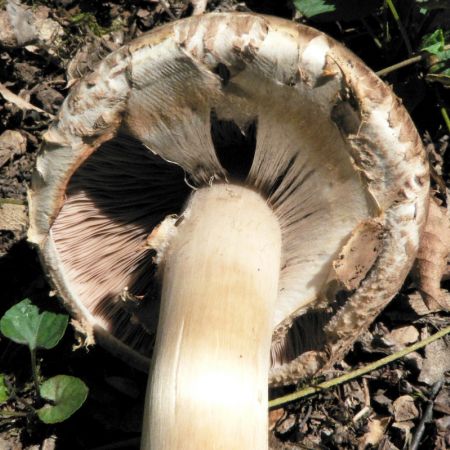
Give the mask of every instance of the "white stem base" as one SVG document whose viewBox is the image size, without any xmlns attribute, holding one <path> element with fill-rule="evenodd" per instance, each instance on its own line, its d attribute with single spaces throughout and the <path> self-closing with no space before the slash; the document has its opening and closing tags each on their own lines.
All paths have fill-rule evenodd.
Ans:
<svg viewBox="0 0 450 450">
<path fill-rule="evenodd" d="M 199 190 L 193 195 L 177 234 L 170 246 L 163 277 L 162 302 L 151 379 L 148 387 L 141 450 L 262 450 L 268 448 L 268 377 L 273 311 L 277 296 L 280 265 L 281 234 L 278 222 L 268 205 L 257 193 L 240 186 L 222 184 Z"/>
</svg>

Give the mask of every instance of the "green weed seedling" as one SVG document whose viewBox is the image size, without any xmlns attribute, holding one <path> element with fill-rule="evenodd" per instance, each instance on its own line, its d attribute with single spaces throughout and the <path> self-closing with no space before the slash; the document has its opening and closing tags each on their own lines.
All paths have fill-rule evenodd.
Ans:
<svg viewBox="0 0 450 450">
<path fill-rule="evenodd" d="M 68 316 L 45 311 L 41 313 L 37 307 L 31 303 L 30 299 L 25 299 L 8 310 L 0 320 L 0 331 L 6 337 L 19 344 L 27 345 L 30 352 L 34 394 L 31 402 L 22 398 L 13 385 L 9 383 L 6 375 L 0 373 L 0 417 L 7 418 L 31 416 L 35 415 L 44 423 L 51 424 L 64 421 L 82 406 L 87 397 L 88 389 L 84 382 L 76 377 L 65 375 L 57 375 L 46 380 L 42 380 L 36 358 L 37 349 L 52 349 L 58 344 L 65 332 L 68 322 Z M 18 410 L 7 408 L 9 403 L 19 406 Z M 46 403 L 37 409 L 42 403 Z"/>
</svg>

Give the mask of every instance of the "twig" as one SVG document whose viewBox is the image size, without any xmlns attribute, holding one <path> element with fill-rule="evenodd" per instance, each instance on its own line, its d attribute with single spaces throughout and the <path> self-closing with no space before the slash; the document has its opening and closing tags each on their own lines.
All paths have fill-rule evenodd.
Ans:
<svg viewBox="0 0 450 450">
<path fill-rule="evenodd" d="M 167 0 L 160 0 L 160 3 L 163 8 L 172 20 L 176 20 L 177 18 L 171 10 L 170 5 Z"/>
<path fill-rule="evenodd" d="M 433 412 L 434 400 L 441 389 L 443 385 L 443 380 L 440 380 L 433 385 L 430 397 L 428 400 L 428 404 L 426 409 L 419 424 L 409 447 L 409 450 L 418 450 L 421 440 L 425 430 L 425 425 L 431 421 L 433 416 Z"/>
<path fill-rule="evenodd" d="M 386 3 L 394 18 L 397 23 L 398 26 L 401 34 L 406 46 L 408 54 L 411 55 L 413 51 L 412 48 L 410 41 L 402 22 L 393 2 L 393 0 L 386 0 Z"/>
<path fill-rule="evenodd" d="M 405 60 L 383 69 L 376 72 L 377 76 L 383 76 L 388 74 L 394 71 L 407 66 L 421 61 L 425 59 L 430 55 L 428 52 L 424 51 L 418 55 L 412 57 Z M 447 44 L 443 49 L 444 51 L 449 50 L 450 50 L 450 44 Z"/>
<path fill-rule="evenodd" d="M 371 407 L 369 406 L 365 406 L 353 417 L 352 422 L 355 423 L 356 423 L 363 418 L 369 415 L 371 411 Z"/>
<path fill-rule="evenodd" d="M 308 408 L 306 413 L 298 425 L 298 429 L 301 433 L 305 424 L 306 424 L 310 417 L 312 412 L 312 405 L 308 405 Z"/>
<path fill-rule="evenodd" d="M 0 94 L 5 100 L 14 104 L 18 107 L 23 110 L 33 110 L 45 114 L 49 117 L 53 119 L 55 116 L 33 105 L 17 95 L 12 92 L 4 85 L 0 82 Z"/>
<path fill-rule="evenodd" d="M 383 76 L 388 74 L 394 71 L 412 64 L 419 62 L 424 59 L 425 59 L 426 55 L 427 54 L 421 54 L 416 56 L 412 57 L 400 62 L 381 70 L 375 73 L 379 76 Z"/>
<path fill-rule="evenodd" d="M 333 379 L 319 384 L 315 386 L 310 386 L 290 394 L 269 401 L 269 408 L 273 408 L 304 397 L 309 396 L 351 380 L 375 370 L 385 365 L 403 357 L 408 354 L 420 349 L 450 333 L 450 325 L 431 336 L 389 356 L 383 358 L 368 365 Z"/>
</svg>

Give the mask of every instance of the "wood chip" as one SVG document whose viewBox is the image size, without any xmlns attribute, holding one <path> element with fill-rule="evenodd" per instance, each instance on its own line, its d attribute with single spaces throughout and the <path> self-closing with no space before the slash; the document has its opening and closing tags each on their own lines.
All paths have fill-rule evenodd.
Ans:
<svg viewBox="0 0 450 450">
<path fill-rule="evenodd" d="M 408 345 L 415 343 L 419 338 L 419 331 L 413 326 L 406 326 L 400 327 L 395 329 L 388 333 L 387 338 L 393 342 L 396 348 L 403 348 Z"/>
<path fill-rule="evenodd" d="M 5 231 L 21 231 L 27 227 L 28 221 L 27 213 L 25 205 L 13 203 L 9 203 L 6 199 L 0 202 L 0 230 Z"/>
<path fill-rule="evenodd" d="M 428 385 L 432 385 L 443 378 L 446 371 L 450 371 L 450 346 L 444 338 L 428 344 L 425 349 L 425 357 L 422 365 L 422 369 L 418 378 L 419 381 Z M 420 337 L 423 339 L 428 337 L 428 332 L 424 332 L 426 333 Z"/>
<path fill-rule="evenodd" d="M 434 402 L 434 410 L 444 414 L 446 414 L 450 416 L 450 389 L 448 388 L 444 388 L 442 389 L 441 389 Z"/>
<path fill-rule="evenodd" d="M 393 409 L 394 415 L 396 422 L 403 422 L 412 420 L 418 417 L 419 413 L 417 408 L 414 403 L 414 399 L 408 395 L 404 395 L 397 398 L 393 403 Z"/>
</svg>

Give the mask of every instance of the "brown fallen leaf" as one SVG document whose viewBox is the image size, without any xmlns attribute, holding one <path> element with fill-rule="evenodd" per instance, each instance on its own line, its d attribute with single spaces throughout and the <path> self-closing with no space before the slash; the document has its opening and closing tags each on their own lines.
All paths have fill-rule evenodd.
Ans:
<svg viewBox="0 0 450 450">
<path fill-rule="evenodd" d="M 436 199 L 432 198 L 430 203 L 428 219 L 422 237 L 415 264 L 412 273 L 417 283 L 419 291 L 428 310 L 433 311 L 450 310 L 450 295 L 446 290 L 441 289 L 440 285 L 443 275 L 447 270 L 447 257 L 450 252 L 450 221 L 446 214 L 445 208 L 439 206 Z"/>
<path fill-rule="evenodd" d="M 269 431 L 271 431 L 275 428 L 277 424 L 285 414 L 285 412 L 284 408 L 278 408 L 269 411 Z"/>
</svg>

